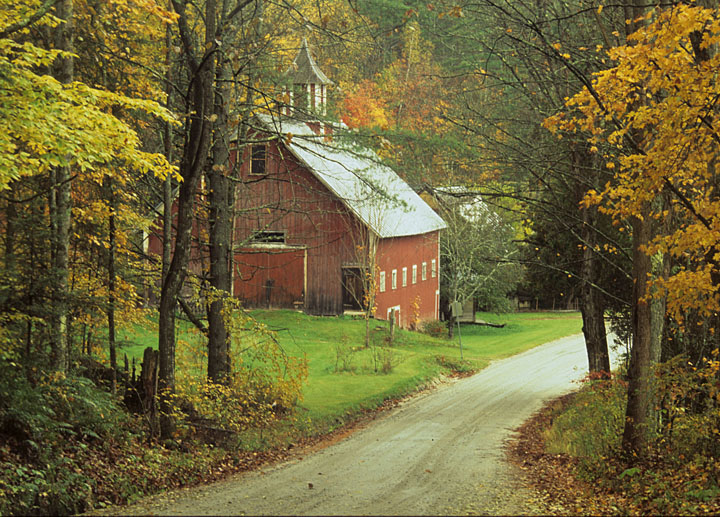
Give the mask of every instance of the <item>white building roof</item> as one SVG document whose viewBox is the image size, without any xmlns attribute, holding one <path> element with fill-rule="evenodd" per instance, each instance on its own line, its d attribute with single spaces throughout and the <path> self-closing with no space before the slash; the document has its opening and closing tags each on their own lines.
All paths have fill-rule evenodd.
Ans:
<svg viewBox="0 0 720 517">
<path fill-rule="evenodd" d="M 493 223 L 498 225 L 502 224 L 502 219 L 488 204 L 484 202 L 480 193 L 470 188 L 463 186 L 443 186 L 445 187 L 435 187 L 434 194 L 441 206 L 446 208 L 457 209 L 462 217 L 470 221 L 474 221 L 478 222 L 485 221 Z"/>
<path fill-rule="evenodd" d="M 304 122 L 288 119 L 279 119 L 260 114 L 259 118 L 265 128 L 285 139 L 285 144 L 300 161 L 363 222 L 382 238 L 416 235 L 443 229 L 446 225 L 442 218 L 390 168 L 380 163 L 379 158 L 370 150 L 342 143 L 340 138 L 329 142 L 321 135 L 316 135 Z"/>
</svg>

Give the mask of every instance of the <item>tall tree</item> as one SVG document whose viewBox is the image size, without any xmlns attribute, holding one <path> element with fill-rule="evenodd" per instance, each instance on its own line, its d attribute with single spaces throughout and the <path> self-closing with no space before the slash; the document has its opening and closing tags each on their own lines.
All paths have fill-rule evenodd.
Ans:
<svg viewBox="0 0 720 517">
<path fill-rule="evenodd" d="M 519 249 L 514 241 L 515 233 L 514 228 L 476 194 L 469 189 L 441 189 L 435 192 L 440 214 L 448 225 L 441 236 L 441 294 L 443 299 L 464 304 L 469 300 L 478 300 L 482 302 L 485 310 L 507 310 L 509 303 L 507 297 L 516 286 L 522 275 L 520 266 L 515 260 Z M 448 329 L 451 337 L 454 319 L 450 317 Z"/>
<path fill-rule="evenodd" d="M 191 27 L 194 21 L 188 8 L 195 9 L 194 4 L 181 0 L 172 0 L 177 17 L 177 24 L 190 80 L 190 85 L 187 99 L 189 118 L 188 127 L 180 161 L 179 173 L 182 179 L 178 195 L 176 233 L 173 257 L 163 280 L 159 308 L 159 387 L 161 394 L 160 432 L 162 437 L 169 438 L 174 434 L 175 424 L 171 399 L 175 389 L 175 309 L 186 274 L 190 255 L 195 197 L 199 183 L 206 166 L 211 145 L 215 71 L 217 50 L 221 42 L 221 35 L 217 34 L 218 10 L 216 0 L 207 0 L 203 13 L 194 13 L 198 18 L 202 14 L 205 22 L 204 35 L 198 43 Z"/>
<path fill-rule="evenodd" d="M 69 266 L 69 242 L 71 219 L 71 174 L 69 165 L 60 165 L 52 169 L 52 189 L 50 193 L 51 223 L 53 231 L 53 242 L 54 307 L 51 341 L 53 367 L 60 371 L 66 371 L 68 367 L 69 346 L 68 341 L 68 322 L 69 292 L 68 288 Z M 61 84 L 70 84 L 74 79 L 74 60 L 72 56 L 74 35 L 73 20 L 73 0 L 63 0 L 56 5 L 57 17 L 62 21 L 56 28 L 55 47 L 65 53 L 56 60 L 54 74 Z"/>
<path fill-rule="evenodd" d="M 687 311 L 698 311 L 712 318 L 718 299 L 718 267 L 712 234 L 717 211 L 715 162 L 718 148 L 714 116 L 717 87 L 712 74 L 717 58 L 709 49 L 718 41 L 717 10 L 683 5 L 655 12 L 651 23 L 641 16 L 644 7 L 638 5 L 627 13 L 632 16 L 627 43 L 610 51 L 614 66 L 596 77 L 594 81 L 567 103 L 574 113 L 563 122 L 557 117 L 549 120 L 567 129 L 585 130 L 591 143 L 606 141 L 621 152 L 605 155 L 610 167 L 616 170 L 613 180 L 599 192 L 590 190 L 586 200 L 588 204 L 598 204 L 617 221 L 630 220 L 633 232 L 634 284 L 633 344 L 627 414 L 623 443 L 627 452 L 636 455 L 644 454 L 657 422 L 653 399 L 652 364 L 658 361 L 665 317 L 664 298 L 669 312 L 682 327 Z M 671 271 L 668 267 L 668 254 L 677 261 Z M 679 224 L 667 224 L 668 216 Z"/>
<path fill-rule="evenodd" d="M 122 163 L 122 175 L 131 170 L 144 174 L 155 172 L 161 175 L 170 172 L 169 164 L 157 156 L 140 150 L 140 136 L 117 113 L 147 113 L 171 119 L 157 104 L 90 87 L 71 75 L 67 61 L 74 59 L 72 54 L 59 48 L 43 49 L 38 42 L 67 47 L 69 37 L 61 35 L 57 39 L 43 40 L 40 34 L 52 34 L 64 25 L 48 15 L 54 4 L 69 15 L 73 4 L 34 1 L 21 4 L 3 1 L 0 5 L 3 15 L 0 25 L 0 69 L 0 88 L 3 92 L 0 113 L 5 125 L 0 135 L 0 183 L 9 213 L 10 237 L 3 262 L 17 273 L 12 277 L 3 272 L 2 292 L 9 294 L 2 304 L 2 316 L 24 347 L 25 356 L 50 357 L 54 368 L 65 370 L 70 360 L 68 321 L 71 308 L 78 321 L 88 315 L 87 305 L 97 309 L 94 293 L 88 289 L 91 270 L 76 266 L 74 258 L 83 252 L 74 244 L 83 239 L 89 242 L 94 236 L 77 230 L 78 214 L 98 214 L 92 199 L 85 197 L 83 206 L 71 210 L 69 196 L 80 196 L 80 183 L 97 186 L 108 169 Z M 62 82 L 49 75 L 38 75 L 41 70 L 50 71 L 70 82 Z M 28 230 L 20 234 L 13 231 L 17 224 L 24 224 Z M 52 352 L 47 356 L 45 349 L 48 345 Z M 60 299 L 60 304 L 48 302 Z M 70 293 L 79 286 L 78 293 Z"/>
<path fill-rule="evenodd" d="M 616 261 L 605 250 L 609 235 L 599 232 L 595 212 L 577 208 L 584 192 L 600 181 L 603 173 L 601 165 L 579 138 L 570 138 L 558 143 L 543 133 L 540 126 L 545 115 L 555 109 L 594 71 L 604 66 L 594 49 L 602 40 L 593 12 L 573 3 L 508 1 L 493 2 L 468 0 L 457 5 L 447 1 L 433 5 L 448 34 L 445 38 L 438 30 L 431 36 L 438 48 L 446 52 L 444 61 L 453 67 L 447 74 L 468 78 L 444 116 L 454 125 L 474 134 L 476 138 L 465 140 L 476 147 L 476 154 L 482 157 L 471 170 L 482 171 L 481 191 L 486 202 L 510 197 L 525 206 L 525 217 L 533 221 L 528 229 L 547 231 L 544 236 L 529 234 L 530 251 L 542 244 L 556 246 L 552 254 L 558 254 L 557 276 L 564 276 L 580 299 L 590 371 L 609 371 L 604 321 L 607 291 L 602 286 L 607 269 L 617 267 Z"/>
</svg>

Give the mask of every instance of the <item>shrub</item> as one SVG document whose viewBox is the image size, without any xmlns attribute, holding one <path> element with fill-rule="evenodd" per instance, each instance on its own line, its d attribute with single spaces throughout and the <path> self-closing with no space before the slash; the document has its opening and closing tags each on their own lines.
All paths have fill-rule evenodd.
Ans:
<svg viewBox="0 0 720 517">
<path fill-rule="evenodd" d="M 307 377 L 307 361 L 286 355 L 276 339 L 274 333 L 236 308 L 237 300 L 228 300 L 229 307 L 224 313 L 226 325 L 231 335 L 231 359 L 232 371 L 229 381 L 224 384 L 215 384 L 207 381 L 204 373 L 207 365 L 206 346 L 203 338 L 178 341 L 177 354 L 177 397 L 175 406 L 178 416 L 189 419 L 189 424 L 217 427 L 220 431 L 238 432 L 254 427 L 265 426 L 280 416 L 290 413 L 302 394 L 302 384 Z"/>
<path fill-rule="evenodd" d="M 376 373 L 380 372 L 384 374 L 391 373 L 395 367 L 402 363 L 404 358 L 398 353 L 389 347 L 374 346 L 372 349 L 372 354 L 373 368 Z"/>
<path fill-rule="evenodd" d="M 438 320 L 426 320 L 421 325 L 421 332 L 422 332 L 436 338 L 442 336 L 446 331 L 446 325 L 442 322 Z"/>
<path fill-rule="evenodd" d="M 82 512 L 91 506 L 95 482 L 82 458 L 88 442 L 100 439 L 127 439 L 126 417 L 110 395 L 100 390 L 88 379 L 71 375 L 54 374 L 40 377 L 37 384 L 31 384 L 21 370 L 1 368 L 0 378 L 0 443 L 6 443 L 5 447 L 0 447 L 0 515 L 27 514 L 65 514 Z"/>
<path fill-rule="evenodd" d="M 565 453 L 594 461 L 619 448 L 623 427 L 626 399 L 626 383 L 614 379 L 607 381 L 586 381 L 585 387 L 576 394 L 572 404 L 561 414 L 554 418 L 552 425 L 545 433 L 546 450 L 551 453 Z"/>
<path fill-rule="evenodd" d="M 684 463 L 686 459 L 698 456 L 714 458 L 720 456 L 720 368 L 719 349 L 714 349 L 709 358 L 704 358 L 699 365 L 692 364 L 685 355 L 680 355 L 656 367 L 657 389 L 657 404 L 661 409 L 662 425 L 658 431 L 671 452 L 671 457 L 679 464 Z"/>
<path fill-rule="evenodd" d="M 335 367 L 335 372 L 355 372 L 357 368 L 354 364 L 355 356 L 354 350 L 348 343 L 348 337 L 343 335 L 341 343 L 335 344 L 335 352 L 336 356 Z"/>
</svg>

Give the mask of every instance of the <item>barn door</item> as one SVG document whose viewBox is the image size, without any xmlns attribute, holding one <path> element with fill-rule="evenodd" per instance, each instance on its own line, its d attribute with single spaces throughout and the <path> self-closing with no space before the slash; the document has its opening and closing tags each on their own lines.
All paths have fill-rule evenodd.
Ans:
<svg viewBox="0 0 720 517">
<path fill-rule="evenodd" d="M 363 310 L 364 289 L 362 279 L 362 269 L 357 267 L 342 267 L 342 274 L 343 302 L 343 310 Z"/>
</svg>

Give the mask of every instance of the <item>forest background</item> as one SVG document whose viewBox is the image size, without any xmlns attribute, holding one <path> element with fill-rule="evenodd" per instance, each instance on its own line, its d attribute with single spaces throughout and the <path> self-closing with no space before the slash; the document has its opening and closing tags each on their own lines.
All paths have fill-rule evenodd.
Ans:
<svg viewBox="0 0 720 517">
<path fill-rule="evenodd" d="M 254 113 L 278 111 L 287 101 L 282 79 L 303 38 L 307 38 L 322 69 L 335 81 L 330 117 L 345 122 L 351 135 L 377 151 L 413 188 L 430 196 L 440 188 L 462 186 L 458 196 L 481 196 L 507 231 L 483 233 L 482 240 L 502 236 L 500 244 L 480 249 L 479 274 L 495 279 L 476 295 L 494 309 L 505 299 L 504 278 L 491 275 L 504 263 L 525 268 L 524 290 L 556 300 L 578 300 L 591 370 L 597 379 L 609 376 L 605 319 L 630 350 L 619 442 L 612 451 L 629 470 L 660 456 L 710 472 L 695 489 L 717 498 L 718 371 L 717 340 L 719 267 L 717 173 L 717 48 L 720 32 L 717 9 L 708 1 L 654 5 L 632 0 L 607 6 L 600 2 L 470 1 L 208 0 L 202 2 L 139 0 L 29 0 L 22 3 L 0 0 L 0 222 L 3 228 L 0 280 L 2 416 L 5 435 L 23 437 L 28 457 L 38 453 L 32 432 L 62 413 L 93 415 L 84 433 L 107 429 L 115 399 L 95 399 L 93 385 L 81 380 L 88 358 L 108 357 L 108 391 L 118 396 L 117 327 L 146 321 L 150 311 L 158 320 L 158 407 L 143 407 L 149 436 L 172 444 L 187 409 L 176 379 L 176 306 L 192 316 L 192 303 L 203 307 L 207 381 L 191 388 L 195 402 L 245 398 L 249 420 L 261 426 L 278 405 L 291 409 L 306 371 L 302 362 L 289 361 L 277 346 L 256 347 L 253 362 L 230 361 L 234 348 L 249 331 L 263 337 L 267 330 L 249 320 L 230 297 L 229 245 L 235 188 L 230 145 L 249 145 Z M 211 259 L 203 277 L 187 275 L 193 224 L 200 224 Z M 165 220 L 163 260 L 154 261 L 143 252 L 143 237 L 158 217 Z M 200 185 L 207 189 L 203 204 L 195 201 Z M 28 407 L 46 408 L 46 413 L 26 414 Z M 177 208 L 175 224 L 170 224 L 173 201 Z M 74 404 L 91 401 L 81 412 Z"/>
</svg>

